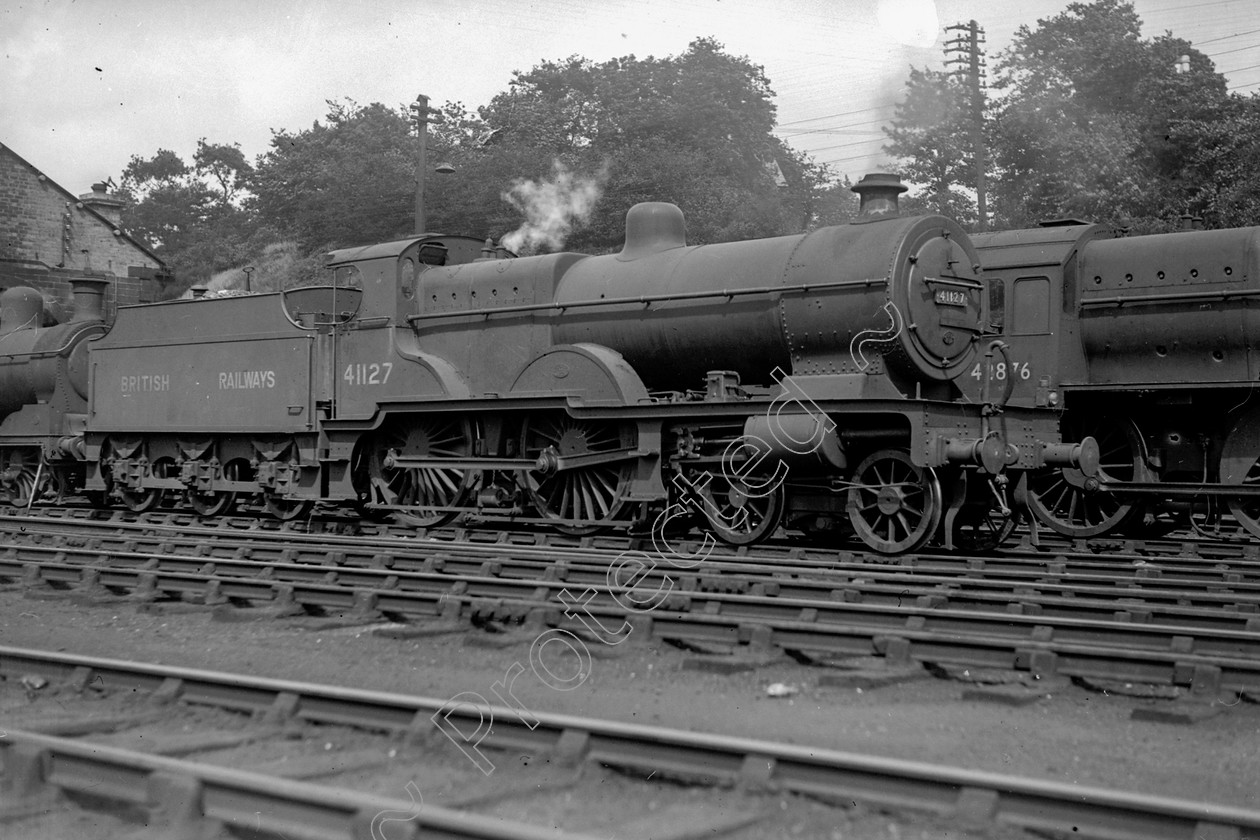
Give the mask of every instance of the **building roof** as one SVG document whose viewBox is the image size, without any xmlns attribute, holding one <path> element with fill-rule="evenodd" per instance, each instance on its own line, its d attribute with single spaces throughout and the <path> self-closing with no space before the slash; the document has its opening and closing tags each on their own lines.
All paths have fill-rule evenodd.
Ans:
<svg viewBox="0 0 1260 840">
<path fill-rule="evenodd" d="M 154 253 L 145 243 L 131 235 L 126 231 L 86 204 L 75 194 L 64 188 L 32 164 L 19 155 L 10 147 L 0 141 L 0 152 L 6 153 L 27 168 L 41 180 L 49 185 L 65 196 L 67 200 L 74 203 L 77 208 L 94 217 L 109 228 L 118 232 L 119 236 L 141 251 L 165 269 L 167 263 Z"/>
</svg>

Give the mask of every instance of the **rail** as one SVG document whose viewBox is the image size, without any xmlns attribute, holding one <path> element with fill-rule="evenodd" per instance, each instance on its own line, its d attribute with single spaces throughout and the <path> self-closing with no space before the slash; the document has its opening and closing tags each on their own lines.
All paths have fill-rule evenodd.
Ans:
<svg viewBox="0 0 1260 840">
<path fill-rule="evenodd" d="M 997 667 L 1043 674 L 1186 686 L 1197 692 L 1234 691 L 1260 692 L 1260 637 L 1249 615 L 1230 627 L 1143 623 L 1049 615 L 939 609 L 929 603 L 881 606 L 846 601 L 842 585 L 828 597 L 805 598 L 664 589 L 657 609 L 629 613 L 617 597 L 623 589 L 590 582 L 582 588 L 586 613 L 613 626 L 632 617 L 643 636 L 707 643 L 744 644 L 757 639 L 779 648 L 855 656 L 882 656 L 895 663 L 932 662 Z M 545 624 L 584 632 L 581 617 L 565 616 L 563 594 L 575 582 L 543 578 L 513 579 L 480 574 L 458 575 L 380 568 L 336 568 L 303 564 L 184 558 L 196 570 L 162 568 L 162 559 L 151 555 L 120 558 L 122 565 L 84 565 L 57 561 L 75 551 L 100 557 L 100 548 L 75 549 L 65 547 L 25 548 L 23 553 L 52 553 L 53 562 L 37 562 L 13 556 L 0 557 L 0 577 L 22 580 L 26 585 L 72 586 L 85 595 L 128 590 L 143 598 L 189 597 L 207 604 L 235 602 L 268 606 L 281 614 L 309 609 L 333 610 L 366 616 L 405 616 L 413 619 L 454 618 L 471 609 L 517 619 L 535 614 Z"/>
<path fill-rule="evenodd" d="M 383 822 L 411 823 L 411 836 L 436 836 L 474 840 L 561 840 L 579 835 L 414 802 L 283 779 L 237 769 L 179 760 L 103 745 L 9 729 L 0 740 L 7 790 L 0 797 L 0 804 L 20 814 L 24 807 L 35 812 L 58 792 L 71 793 L 130 809 L 150 809 L 148 824 L 155 837 L 205 837 L 203 821 L 215 821 L 240 828 L 241 836 L 279 840 L 292 837 L 357 840 L 382 838 L 380 826 Z M 391 835 L 399 836 L 398 828 L 391 828 Z"/>
<path fill-rule="evenodd" d="M 0 673 L 35 673 L 57 682 L 85 685 L 99 678 L 108 686 L 162 692 L 164 698 L 255 713 L 287 713 L 301 720 L 368 727 L 420 738 L 430 737 L 438 716 L 457 731 L 481 736 L 477 749 L 526 750 L 637 771 L 661 771 L 712 780 L 716 784 L 742 784 L 901 810 L 925 811 L 962 820 L 1088 838 L 1140 837 L 1155 840 L 1253 836 L 1260 831 L 1260 811 L 823 749 L 537 712 L 527 722 L 508 707 L 476 707 L 418 697 L 0 646 Z M 198 769 L 198 792 L 207 816 L 256 825 L 259 813 L 284 795 L 298 803 L 302 818 L 322 818 L 321 828 L 354 824 L 361 831 L 373 808 L 410 811 L 411 805 L 275 780 L 225 768 Z M 82 787 L 109 780 L 93 792 L 145 798 L 144 780 L 160 773 L 185 779 L 192 771 L 189 763 L 12 731 L 0 743 L 0 750 L 18 750 L 25 768 L 50 766 L 35 755 L 51 755 L 52 783 Z M 437 821 L 457 819 L 441 809 L 418 809 L 418 818 L 437 829 Z M 535 837 L 499 829 L 499 833 L 453 835 L 485 837 Z M 481 828 L 477 818 L 461 816 L 460 829 Z M 135 774 L 136 784 L 124 785 L 112 774 Z M 18 763 L 5 756 L 6 775 Z"/>
</svg>

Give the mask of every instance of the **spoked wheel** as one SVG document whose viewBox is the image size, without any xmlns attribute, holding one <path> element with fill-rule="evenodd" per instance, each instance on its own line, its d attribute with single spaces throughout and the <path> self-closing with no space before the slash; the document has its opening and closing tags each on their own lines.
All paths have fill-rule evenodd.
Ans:
<svg viewBox="0 0 1260 840">
<path fill-rule="evenodd" d="M 556 529 L 577 536 L 593 534 L 614 522 L 623 505 L 633 461 L 624 459 L 548 472 L 532 470 L 521 473 L 521 481 L 537 510 L 545 517 L 556 521 Z M 546 461 L 549 457 L 570 458 L 616 451 L 633 447 L 637 440 L 637 432 L 632 424 L 574 419 L 564 414 L 530 416 L 524 423 L 521 436 L 521 457 Z"/>
<path fill-rule="evenodd" d="M 49 469 L 39 469 L 39 455 L 37 450 L 13 450 L 6 458 L 5 472 L 10 476 L 9 497 L 10 503 L 17 507 L 26 507 L 46 493 L 51 486 L 52 477 Z"/>
<path fill-rule="evenodd" d="M 699 488 L 703 497 L 704 510 L 701 515 L 701 523 L 719 539 L 731 545 L 752 545 L 772 535 L 780 522 L 784 508 L 784 491 L 781 482 L 768 492 L 752 491 L 740 482 L 727 479 L 719 470 L 718 474 L 706 471 L 689 476 L 692 485 Z"/>
<path fill-rule="evenodd" d="M 1099 490 L 1097 481 L 1088 479 L 1078 469 L 1046 470 L 1037 475 L 1029 475 L 1029 506 L 1039 520 L 1058 533 L 1075 538 L 1099 536 L 1125 526 L 1140 518 L 1143 512 L 1142 505 L 1123 501 L 1115 495 Z M 1088 435 L 1096 438 L 1100 452 L 1100 470 L 1098 478 L 1115 481 L 1133 481 L 1143 468 L 1139 433 L 1135 425 L 1127 419 L 1098 418 L 1078 438 Z"/>
<path fill-rule="evenodd" d="M 942 494 L 938 478 L 932 468 L 916 466 L 905 452 L 890 449 L 875 452 L 860 463 L 852 478 L 853 486 L 849 489 L 847 507 L 850 521 L 856 533 L 866 545 L 880 553 L 891 554 L 913 551 L 923 546 L 936 531 L 942 516 Z"/>
<path fill-rule="evenodd" d="M 187 494 L 187 502 L 198 514 L 208 517 L 220 516 L 230 511 L 234 506 L 236 499 L 236 493 L 228 491 L 214 491 L 200 492 L 191 488 Z M 223 468 L 223 479 L 230 481 L 239 481 L 242 474 L 242 464 L 238 459 L 227 463 Z"/>
<path fill-rule="evenodd" d="M 439 509 L 457 507 L 464 503 L 480 471 L 451 467 L 407 467 L 393 465 L 394 458 L 447 457 L 470 457 L 473 448 L 474 430 L 470 422 L 456 418 L 418 416 L 390 421 L 363 444 L 358 455 L 359 462 L 356 466 L 362 506 L 369 508 L 375 505 L 416 509 L 390 511 L 399 522 L 416 527 L 436 527 L 451 521 L 459 512 Z"/>
<path fill-rule="evenodd" d="M 263 500 L 264 508 L 274 518 L 284 521 L 295 520 L 307 516 L 313 508 L 313 501 L 305 499 L 289 499 L 266 493 Z"/>
<path fill-rule="evenodd" d="M 1237 496 L 1228 499 L 1227 505 L 1234 517 L 1245 530 L 1255 537 L 1260 537 L 1260 496 Z M 1256 460 L 1252 465 L 1243 480 L 1245 486 L 1255 486 L 1260 485 L 1260 459 Z"/>
<path fill-rule="evenodd" d="M 166 490 L 158 488 L 149 488 L 140 490 L 120 489 L 120 496 L 125 507 L 134 512 L 145 512 L 159 507 L 165 500 Z M 163 457 L 154 460 L 149 467 L 149 475 L 155 478 L 168 478 L 176 472 L 174 459 L 167 457 Z"/>
</svg>

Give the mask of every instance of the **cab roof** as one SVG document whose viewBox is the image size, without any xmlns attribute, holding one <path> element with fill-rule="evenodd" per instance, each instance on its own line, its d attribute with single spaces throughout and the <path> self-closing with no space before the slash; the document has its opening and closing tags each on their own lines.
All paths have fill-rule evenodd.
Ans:
<svg viewBox="0 0 1260 840">
<path fill-rule="evenodd" d="M 326 256 L 325 265 L 331 267 L 348 263 L 372 259 L 391 258 L 397 259 L 408 247 L 420 242 L 429 242 L 445 245 L 451 242 L 471 243 L 480 249 L 484 241 L 475 237 L 458 235 L 426 234 L 380 243 L 331 251 Z"/>
</svg>

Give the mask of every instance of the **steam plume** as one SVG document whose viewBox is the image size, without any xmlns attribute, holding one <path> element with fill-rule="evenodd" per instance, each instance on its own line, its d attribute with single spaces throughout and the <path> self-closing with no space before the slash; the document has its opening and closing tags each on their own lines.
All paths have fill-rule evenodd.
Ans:
<svg viewBox="0 0 1260 840">
<path fill-rule="evenodd" d="M 606 173 L 601 171 L 596 179 L 576 176 L 562 163 L 557 160 L 553 165 L 552 178 L 546 181 L 516 180 L 501 197 L 513 207 L 524 214 L 525 222 L 516 230 L 504 236 L 501 243 L 510 250 L 520 252 L 524 246 L 534 251 L 541 245 L 556 251 L 560 248 L 575 225 L 587 222 L 602 192 L 602 182 Z"/>
</svg>

